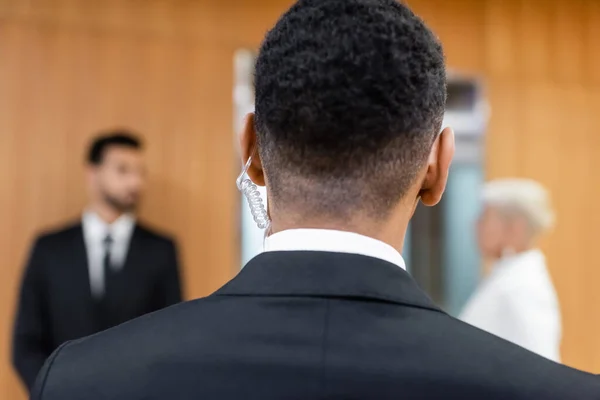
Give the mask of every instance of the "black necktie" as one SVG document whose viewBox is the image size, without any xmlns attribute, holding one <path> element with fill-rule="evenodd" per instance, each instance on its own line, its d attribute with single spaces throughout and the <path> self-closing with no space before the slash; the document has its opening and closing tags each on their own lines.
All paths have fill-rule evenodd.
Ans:
<svg viewBox="0 0 600 400">
<path fill-rule="evenodd" d="M 104 249 L 103 269 L 104 275 L 104 295 L 105 297 L 110 290 L 110 283 L 112 279 L 112 276 L 114 273 L 111 262 L 111 253 L 113 242 L 113 240 L 110 234 L 105 237 L 103 241 Z"/>
<path fill-rule="evenodd" d="M 114 241 L 110 235 L 107 235 L 102 242 L 104 251 L 103 262 L 103 272 L 104 284 L 102 293 L 95 303 L 97 325 L 97 331 L 101 331 L 109 328 L 113 326 L 111 322 L 111 316 L 112 314 L 108 295 L 112 291 L 111 287 L 114 276 L 114 271 L 111 265 L 111 254 L 112 246 Z"/>
</svg>

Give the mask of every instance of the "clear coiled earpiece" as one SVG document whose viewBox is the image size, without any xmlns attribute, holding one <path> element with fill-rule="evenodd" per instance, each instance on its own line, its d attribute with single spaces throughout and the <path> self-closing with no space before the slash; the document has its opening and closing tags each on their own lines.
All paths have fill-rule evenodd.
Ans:
<svg viewBox="0 0 600 400">
<path fill-rule="evenodd" d="M 253 157 L 250 157 L 236 181 L 236 184 L 239 190 L 243 193 L 247 200 L 254 220 L 259 229 L 267 229 L 270 224 L 270 220 L 262 198 L 256 184 L 253 183 L 248 177 L 244 178 L 251 163 Z"/>
</svg>

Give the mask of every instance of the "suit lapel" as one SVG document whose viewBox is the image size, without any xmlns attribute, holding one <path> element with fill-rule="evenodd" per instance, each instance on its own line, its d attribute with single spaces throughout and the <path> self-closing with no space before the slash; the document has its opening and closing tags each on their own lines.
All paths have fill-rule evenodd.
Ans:
<svg viewBox="0 0 600 400">
<path fill-rule="evenodd" d="M 123 304 L 126 304 L 128 292 L 136 284 L 135 279 L 138 274 L 136 269 L 140 264 L 140 259 L 143 255 L 141 249 L 143 249 L 143 233 L 136 224 L 132 233 L 123 265 L 113 274 L 110 290 L 105 293 L 105 302 L 108 312 L 119 320 L 120 311 Z"/>
<path fill-rule="evenodd" d="M 83 324 L 95 330 L 97 323 L 94 318 L 95 314 L 94 300 L 91 292 L 89 268 L 88 258 L 82 226 L 78 224 L 73 231 L 73 235 L 71 239 L 71 261 L 67 264 L 71 266 L 71 273 L 76 283 L 71 289 L 75 292 L 73 298 L 78 299 L 77 304 L 71 305 L 75 309 L 80 309 L 82 312 L 78 315 L 86 322 Z"/>
<path fill-rule="evenodd" d="M 143 233 L 139 226 L 135 224 L 129 244 L 122 271 L 126 273 L 127 271 L 131 271 L 134 266 L 138 264 L 138 260 L 143 254 L 141 250 L 143 247 L 142 243 L 143 241 Z"/>
</svg>

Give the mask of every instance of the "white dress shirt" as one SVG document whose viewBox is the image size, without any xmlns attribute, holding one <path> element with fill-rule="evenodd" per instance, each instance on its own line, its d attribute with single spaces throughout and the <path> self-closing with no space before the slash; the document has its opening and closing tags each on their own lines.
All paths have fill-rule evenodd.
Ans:
<svg viewBox="0 0 600 400">
<path fill-rule="evenodd" d="M 469 301 L 460 317 L 464 321 L 507 340 L 554 361 L 560 362 L 561 318 L 558 299 L 546 266 L 544 255 L 538 250 L 533 250 L 503 258 L 494 266 L 490 275 L 481 285 Z"/>
<path fill-rule="evenodd" d="M 277 251 L 318 251 L 344 253 L 357 254 L 381 259 L 405 269 L 405 263 L 400 253 L 391 246 L 383 242 L 369 237 L 354 233 L 334 230 L 316 229 L 293 229 L 279 232 L 267 237 L 264 244 L 264 252 Z"/>
<path fill-rule="evenodd" d="M 91 292 L 94 297 L 99 298 L 103 296 L 105 288 L 104 259 L 106 250 L 104 241 L 108 234 L 113 239 L 110 248 L 111 266 L 116 269 L 122 268 L 125 262 L 131 238 L 135 225 L 135 219 L 132 215 L 124 214 L 111 224 L 107 223 L 96 214 L 89 211 L 83 214 L 82 221 L 83 231 L 87 254 Z"/>
</svg>

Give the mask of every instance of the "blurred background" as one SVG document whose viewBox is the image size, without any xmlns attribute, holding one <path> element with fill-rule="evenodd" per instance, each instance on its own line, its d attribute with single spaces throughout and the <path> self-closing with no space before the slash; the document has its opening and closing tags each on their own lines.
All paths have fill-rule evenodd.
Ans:
<svg viewBox="0 0 600 400">
<path fill-rule="evenodd" d="M 240 168 L 234 133 L 242 114 L 251 109 L 251 58 L 265 32 L 292 2 L 288 0 L 0 0 L 0 399 L 26 398 L 10 364 L 10 336 L 18 287 L 28 249 L 35 234 L 79 215 L 86 199 L 82 168 L 85 149 L 92 135 L 106 127 L 127 126 L 141 132 L 146 142 L 150 183 L 140 217 L 175 234 L 181 246 L 185 292 L 189 298 L 207 295 L 231 278 L 261 244 L 261 237 L 248 222 L 245 205 L 234 184 Z M 473 227 L 478 211 L 478 189 L 484 179 L 508 176 L 535 178 L 551 190 L 559 220 L 553 233 L 542 243 L 563 312 L 563 362 L 600 374 L 600 255 L 595 246 L 600 237 L 600 213 L 596 207 L 600 189 L 594 170 L 600 154 L 600 1 L 590 0 L 412 0 L 407 3 L 431 25 L 443 42 L 452 74 L 447 118 L 457 126 L 458 147 L 446 198 L 436 210 L 419 210 L 410 229 L 404 254 L 412 274 L 450 313 L 456 314 L 476 286 L 482 266 L 476 250 Z"/>
</svg>

